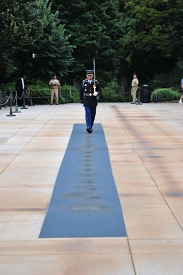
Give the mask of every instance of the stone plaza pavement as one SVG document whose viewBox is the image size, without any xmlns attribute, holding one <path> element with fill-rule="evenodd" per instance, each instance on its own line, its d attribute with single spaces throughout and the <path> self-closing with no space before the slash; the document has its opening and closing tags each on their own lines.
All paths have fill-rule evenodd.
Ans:
<svg viewBox="0 0 183 275">
<path fill-rule="evenodd" d="M 152 275 L 183 275 L 183 269 L 183 110 L 183 105 L 176 103 L 148 103 L 140 105 L 132 105 L 128 103 L 99 103 L 95 122 L 102 124 L 108 146 L 112 169 L 123 213 L 127 237 L 115 238 L 71 238 L 39 239 L 39 235 L 51 197 L 58 171 L 64 155 L 72 131 L 73 123 L 84 123 L 84 110 L 80 104 L 50 105 L 32 106 L 11 117 L 6 116 L 9 112 L 9 107 L 0 109 L 0 275 Z M 95 126 L 92 134 L 95 135 Z"/>
</svg>

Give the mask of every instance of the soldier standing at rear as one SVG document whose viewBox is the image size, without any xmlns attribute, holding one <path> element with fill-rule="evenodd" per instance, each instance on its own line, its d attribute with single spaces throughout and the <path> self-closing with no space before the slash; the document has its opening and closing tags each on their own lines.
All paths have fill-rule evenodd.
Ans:
<svg viewBox="0 0 183 275">
<path fill-rule="evenodd" d="M 135 104 L 136 102 L 137 101 L 138 101 L 136 96 L 137 88 L 138 90 L 139 81 L 138 81 L 136 73 L 133 74 L 133 79 L 131 83 L 131 90 L 132 100 L 131 104 Z"/>
<path fill-rule="evenodd" d="M 58 105 L 58 88 L 60 85 L 60 84 L 59 80 L 58 80 L 56 75 L 54 74 L 53 73 L 53 77 L 49 82 L 49 84 L 51 88 L 50 92 L 51 98 L 50 105 L 54 104 L 53 103 L 54 96 L 55 94 L 56 105 Z"/>
</svg>

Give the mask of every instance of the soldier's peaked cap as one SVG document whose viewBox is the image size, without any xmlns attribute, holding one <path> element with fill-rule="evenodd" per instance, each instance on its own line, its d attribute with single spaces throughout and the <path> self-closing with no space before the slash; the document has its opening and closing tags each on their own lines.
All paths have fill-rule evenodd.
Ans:
<svg viewBox="0 0 183 275">
<path fill-rule="evenodd" d="M 94 70 L 85 70 L 86 74 L 94 74 Z"/>
</svg>

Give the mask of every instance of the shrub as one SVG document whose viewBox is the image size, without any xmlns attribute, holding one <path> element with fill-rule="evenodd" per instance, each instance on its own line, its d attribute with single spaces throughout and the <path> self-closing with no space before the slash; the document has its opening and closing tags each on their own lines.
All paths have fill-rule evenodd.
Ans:
<svg viewBox="0 0 183 275">
<path fill-rule="evenodd" d="M 169 88 L 160 88 L 155 90 L 154 90 L 152 94 L 151 95 L 151 101 L 154 101 L 154 99 L 156 95 L 157 93 L 158 95 L 158 101 L 169 101 L 178 100 L 180 97 L 180 93 L 176 92 Z"/>
<path fill-rule="evenodd" d="M 75 103 L 80 102 L 80 99 L 79 92 L 75 87 L 68 85 L 64 85 L 60 87 L 61 91 L 61 97 L 65 99 L 65 102 L 70 103 Z"/>
<path fill-rule="evenodd" d="M 28 101 L 32 98 L 33 103 L 36 104 L 49 104 L 50 102 L 50 90 L 48 89 L 31 89 L 27 91 L 26 94 L 28 97 Z"/>
<path fill-rule="evenodd" d="M 63 104 L 68 103 L 75 103 L 80 102 L 79 96 L 79 92 L 75 87 L 67 85 L 64 85 L 59 87 L 59 103 Z M 27 94 L 31 94 L 29 95 L 32 96 L 33 103 L 36 104 L 49 104 L 50 102 L 50 88 L 47 88 L 43 89 L 44 85 L 35 85 L 37 86 L 31 86 L 30 93 L 28 90 Z M 45 86 L 49 86 L 47 85 L 45 85 Z M 28 99 L 27 99 L 28 101 L 30 100 Z M 30 86 L 29 87 L 30 89 Z"/>
<path fill-rule="evenodd" d="M 60 97 L 60 102 L 61 104 L 65 104 L 66 102 L 64 97 Z"/>
<path fill-rule="evenodd" d="M 102 89 L 102 95 L 100 97 L 100 102 L 124 102 L 129 101 L 129 99 L 122 95 L 122 89 L 120 85 L 118 85 L 116 81 L 111 81 L 111 82 L 107 84 L 107 86 Z"/>
</svg>

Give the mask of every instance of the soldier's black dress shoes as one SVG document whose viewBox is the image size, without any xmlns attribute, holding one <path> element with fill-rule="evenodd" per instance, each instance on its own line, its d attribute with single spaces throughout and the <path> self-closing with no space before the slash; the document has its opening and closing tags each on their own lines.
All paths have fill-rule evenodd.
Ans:
<svg viewBox="0 0 183 275">
<path fill-rule="evenodd" d="M 93 131 L 91 128 L 87 128 L 87 132 L 90 133 L 94 132 Z"/>
</svg>

